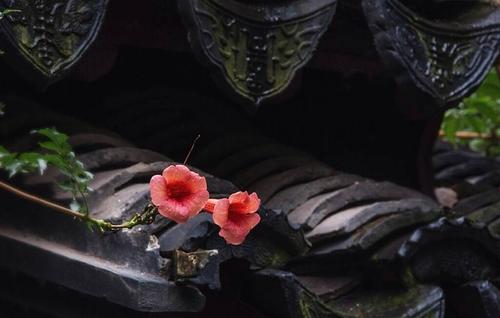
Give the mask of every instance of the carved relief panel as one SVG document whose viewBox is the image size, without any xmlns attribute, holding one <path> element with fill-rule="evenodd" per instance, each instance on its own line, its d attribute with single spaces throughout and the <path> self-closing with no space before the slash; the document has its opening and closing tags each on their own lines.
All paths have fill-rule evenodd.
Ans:
<svg viewBox="0 0 500 318">
<path fill-rule="evenodd" d="M 81 57 L 96 37 L 103 20 L 108 0 L 4 0 L 0 1 L 1 7 L 21 10 L 8 16 L 1 21 L 1 33 L 2 47 L 7 53 L 3 56 L 27 77 L 45 85 L 56 80 L 66 73 Z"/>
<path fill-rule="evenodd" d="M 462 9 L 456 17 L 442 16 L 431 18 L 423 15 L 413 10 L 398 0 L 364 0 L 364 10 L 375 38 L 375 43 L 380 55 L 402 84 L 412 83 L 422 91 L 431 96 L 438 104 L 443 106 L 467 96 L 479 85 L 491 68 L 498 54 L 500 47 L 500 8 L 484 5 L 480 7 L 469 6 Z"/>
<path fill-rule="evenodd" d="M 305 0 L 256 2 L 229 0 L 179 0 L 178 4 L 189 28 L 191 44 L 203 61 L 208 62 L 218 82 L 248 102 L 258 105 L 265 100 L 278 96 L 290 85 L 297 71 L 309 61 L 321 36 L 329 26 L 335 11 L 336 0 L 327 0 L 309 1 Z"/>
</svg>

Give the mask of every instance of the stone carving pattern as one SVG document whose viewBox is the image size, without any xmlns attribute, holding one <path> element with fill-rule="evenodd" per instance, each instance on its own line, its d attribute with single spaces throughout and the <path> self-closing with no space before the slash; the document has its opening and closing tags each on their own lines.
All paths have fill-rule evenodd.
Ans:
<svg viewBox="0 0 500 318">
<path fill-rule="evenodd" d="M 22 12 L 13 14 L 2 21 L 2 31 L 13 44 L 17 47 L 20 52 L 39 72 L 48 77 L 53 76 L 73 64 L 94 38 L 100 26 L 104 14 L 104 10 L 108 0 L 3 0 L 1 4 L 5 7 L 18 9 Z"/>
<path fill-rule="evenodd" d="M 397 51 L 400 55 L 409 70 L 414 81 L 429 94 L 443 102 L 458 99 L 464 97 L 468 90 L 480 83 L 484 76 L 489 70 L 499 50 L 500 36 L 500 24 L 487 29 L 464 31 L 440 28 L 436 25 L 427 24 L 421 19 L 415 19 L 399 8 L 397 4 L 391 0 L 387 2 L 388 16 L 390 18 Z"/>
<path fill-rule="evenodd" d="M 299 19 L 279 24 L 261 24 L 246 20 L 212 4 L 209 0 L 191 0 L 193 11 L 200 34 L 201 44 L 210 61 L 218 66 L 223 72 L 227 82 L 240 94 L 256 104 L 283 91 L 290 83 L 298 69 L 308 62 L 321 36 L 328 27 L 334 12 L 334 6 L 327 7 Z"/>
</svg>

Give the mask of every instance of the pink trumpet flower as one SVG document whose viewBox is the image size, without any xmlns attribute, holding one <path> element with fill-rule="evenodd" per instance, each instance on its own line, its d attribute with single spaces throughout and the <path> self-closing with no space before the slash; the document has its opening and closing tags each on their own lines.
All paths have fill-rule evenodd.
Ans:
<svg viewBox="0 0 500 318">
<path fill-rule="evenodd" d="M 260 217 L 256 212 L 258 211 L 260 204 L 260 200 L 255 192 L 249 195 L 247 192 L 238 192 L 233 194 L 229 198 L 219 199 L 209 199 L 205 206 L 205 210 L 213 214 L 214 223 L 218 225 L 221 229 L 219 235 L 225 239 L 227 243 L 234 245 L 240 245 L 249 233 L 260 221 Z"/>
<path fill-rule="evenodd" d="M 207 185 L 205 177 L 199 175 L 183 165 L 171 165 L 164 170 L 162 174 L 153 176 L 150 182 L 151 199 L 161 215 L 178 223 L 185 223 L 191 218 L 195 216 L 203 209 L 209 198 L 209 194 L 207 190 Z"/>
</svg>

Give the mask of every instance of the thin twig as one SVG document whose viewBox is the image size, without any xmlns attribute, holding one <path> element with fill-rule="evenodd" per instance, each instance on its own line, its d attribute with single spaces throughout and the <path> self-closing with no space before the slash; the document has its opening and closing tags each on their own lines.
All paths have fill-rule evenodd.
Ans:
<svg viewBox="0 0 500 318">
<path fill-rule="evenodd" d="M 32 194 L 26 192 L 20 189 L 2 181 L 0 181 L 0 188 L 5 190 L 23 199 L 37 204 L 57 211 L 57 212 L 65 214 L 80 219 L 84 219 L 84 215 L 80 213 L 64 207 L 60 205 L 49 201 Z"/>
<path fill-rule="evenodd" d="M 0 188 L 17 196 L 27 201 L 55 210 L 55 211 L 96 225 L 102 230 L 107 230 L 114 231 L 122 229 L 129 229 L 137 225 L 146 224 L 152 222 L 157 212 L 156 208 L 154 206 L 148 205 L 142 213 L 138 213 L 133 216 L 132 219 L 121 224 L 113 224 L 107 221 L 90 217 L 89 215 L 74 211 L 58 204 L 47 200 L 33 194 L 27 192 L 0 180 Z"/>
<path fill-rule="evenodd" d="M 190 149 L 183 163 L 183 165 L 186 165 L 193 151 L 198 140 L 199 140 L 201 136 L 199 133 L 195 139 L 192 144 Z"/>
<path fill-rule="evenodd" d="M 472 139 L 477 139 L 477 138 L 489 140 L 490 139 L 494 139 L 493 135 L 487 134 L 474 132 L 468 131 L 458 131 L 455 133 L 455 137 L 459 139 L 465 139 L 463 140 Z M 439 133 L 440 137 L 445 137 L 446 135 L 444 131 L 440 131 Z"/>
</svg>

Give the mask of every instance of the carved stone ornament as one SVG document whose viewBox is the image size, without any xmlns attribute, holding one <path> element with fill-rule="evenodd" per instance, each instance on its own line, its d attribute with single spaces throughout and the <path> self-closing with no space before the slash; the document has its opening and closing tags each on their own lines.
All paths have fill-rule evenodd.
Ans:
<svg viewBox="0 0 500 318">
<path fill-rule="evenodd" d="M 297 71 L 309 61 L 321 36 L 329 26 L 336 7 L 336 0 L 249 1 L 237 0 L 179 0 L 178 4 L 189 28 L 191 44 L 198 55 L 211 66 L 218 82 L 253 104 L 258 105 L 265 100 L 279 95 L 290 85 Z"/>
<path fill-rule="evenodd" d="M 399 83 L 405 85 L 415 86 L 433 98 L 441 106 L 445 106 L 470 94 L 482 81 L 492 67 L 499 52 L 500 44 L 500 8 L 491 7 L 484 11 L 471 12 L 472 16 L 468 19 L 430 19 L 416 13 L 397 0 L 365 0 L 363 4 L 364 10 L 375 38 L 375 43 L 380 55 L 389 68 L 396 76 Z"/>
<path fill-rule="evenodd" d="M 108 0 L 2 0 L 0 3 L 2 8 L 16 9 L 21 11 L 9 15 L 0 21 L 2 49 L 6 51 L 4 58 L 26 77 L 43 85 L 50 84 L 66 73 L 81 57 L 95 39 L 100 29 L 105 13 Z"/>
</svg>

